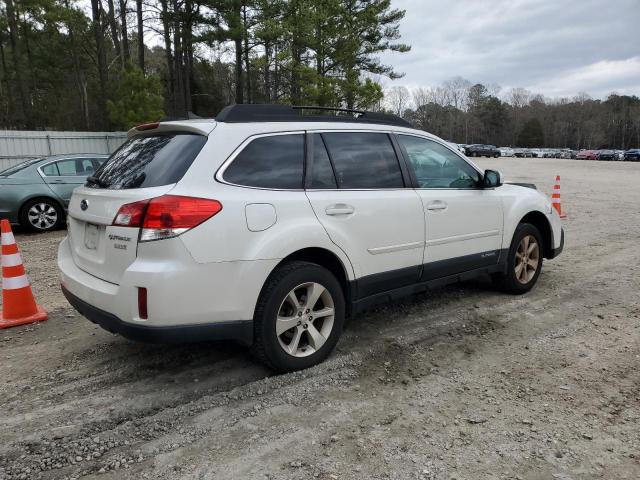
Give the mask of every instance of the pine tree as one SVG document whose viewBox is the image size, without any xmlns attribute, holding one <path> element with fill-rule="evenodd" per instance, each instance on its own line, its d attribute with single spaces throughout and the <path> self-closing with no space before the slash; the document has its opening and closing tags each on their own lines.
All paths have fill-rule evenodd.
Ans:
<svg viewBox="0 0 640 480">
<path fill-rule="evenodd" d="M 112 93 L 112 99 L 108 101 L 108 106 L 110 118 L 113 124 L 119 128 L 128 129 L 138 124 L 157 121 L 164 115 L 163 108 L 162 86 L 158 77 L 151 75 L 145 76 L 142 70 L 128 63 L 125 68 Z"/>
<path fill-rule="evenodd" d="M 517 144 L 520 147 L 530 148 L 535 147 L 539 147 L 544 145 L 544 135 L 542 125 L 537 118 L 532 118 L 525 123 L 518 137 Z"/>
</svg>

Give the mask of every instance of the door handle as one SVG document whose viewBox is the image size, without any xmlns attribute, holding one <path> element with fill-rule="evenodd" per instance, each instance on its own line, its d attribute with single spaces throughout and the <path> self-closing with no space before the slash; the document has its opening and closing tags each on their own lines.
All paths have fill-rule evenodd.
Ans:
<svg viewBox="0 0 640 480">
<path fill-rule="evenodd" d="M 61 184 L 65 182 L 62 180 L 51 180 L 50 183 L 55 184 Z"/>
<path fill-rule="evenodd" d="M 448 207 L 447 203 L 439 200 L 437 200 L 427 205 L 427 210 L 432 211 L 444 210 Z"/>
<path fill-rule="evenodd" d="M 326 207 L 325 212 L 328 216 L 347 215 L 355 213 L 355 208 L 353 206 L 345 204 L 336 204 Z"/>
</svg>

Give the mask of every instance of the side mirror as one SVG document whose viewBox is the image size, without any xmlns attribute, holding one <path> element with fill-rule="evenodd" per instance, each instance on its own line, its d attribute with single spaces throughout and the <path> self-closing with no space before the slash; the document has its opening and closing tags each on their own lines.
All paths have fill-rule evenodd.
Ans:
<svg viewBox="0 0 640 480">
<path fill-rule="evenodd" d="M 501 186 L 503 183 L 503 177 L 500 171 L 492 170 L 485 170 L 484 174 L 483 183 L 483 188 L 495 188 Z"/>
</svg>

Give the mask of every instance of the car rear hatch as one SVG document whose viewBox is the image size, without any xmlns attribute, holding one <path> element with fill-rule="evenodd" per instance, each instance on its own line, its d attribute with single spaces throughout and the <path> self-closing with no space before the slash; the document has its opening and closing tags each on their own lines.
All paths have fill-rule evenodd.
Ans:
<svg viewBox="0 0 640 480">
<path fill-rule="evenodd" d="M 78 267 L 88 273 L 111 283 L 119 284 L 123 273 L 136 258 L 140 234 L 140 225 L 130 226 L 120 226 L 131 220 L 129 204 L 142 205 L 143 211 L 148 200 L 167 195 L 188 169 L 206 142 L 207 135 L 215 126 L 214 122 L 193 125 L 155 124 L 142 126 L 129 132 L 129 140 L 115 152 L 87 181 L 86 185 L 75 190 L 70 201 L 68 215 L 68 235 L 74 261 Z M 114 225 L 117 216 L 121 225 Z M 123 211 L 128 214 L 120 215 Z"/>
</svg>

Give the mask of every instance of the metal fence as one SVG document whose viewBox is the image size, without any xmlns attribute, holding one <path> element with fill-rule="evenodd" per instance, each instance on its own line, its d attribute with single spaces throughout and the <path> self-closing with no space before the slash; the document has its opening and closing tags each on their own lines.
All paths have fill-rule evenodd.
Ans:
<svg viewBox="0 0 640 480">
<path fill-rule="evenodd" d="M 76 153 L 95 153 L 110 154 L 126 140 L 126 132 L 68 132 L 22 131 L 0 130 L 0 170 L 4 169 L 28 159 L 33 158 L 52 155 Z"/>
</svg>

